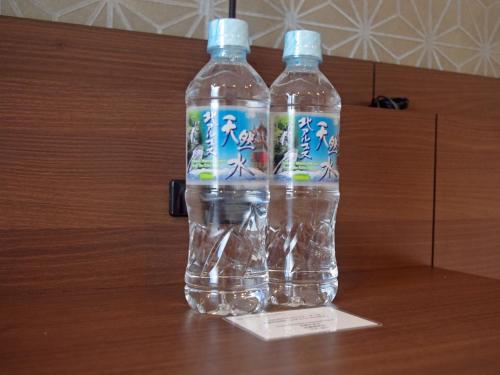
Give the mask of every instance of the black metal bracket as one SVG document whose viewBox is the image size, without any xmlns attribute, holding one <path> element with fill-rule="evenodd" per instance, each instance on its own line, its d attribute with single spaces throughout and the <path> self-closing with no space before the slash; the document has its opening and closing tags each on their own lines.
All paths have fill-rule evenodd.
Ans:
<svg viewBox="0 0 500 375">
<path fill-rule="evenodd" d="M 186 185 L 185 180 L 171 180 L 169 184 L 169 212 L 171 216 L 178 217 L 188 217 L 187 208 L 185 200 L 185 195 Z"/>
</svg>

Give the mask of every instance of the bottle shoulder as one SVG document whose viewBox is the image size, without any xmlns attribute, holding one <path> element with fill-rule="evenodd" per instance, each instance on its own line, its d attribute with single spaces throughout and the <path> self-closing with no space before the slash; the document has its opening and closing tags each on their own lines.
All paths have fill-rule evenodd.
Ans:
<svg viewBox="0 0 500 375">
<path fill-rule="evenodd" d="M 324 110 L 330 112 L 340 112 L 341 104 L 341 99 L 336 89 L 324 74 L 318 70 L 313 71 L 295 70 L 285 70 L 274 82 L 270 88 L 271 102 L 271 106 L 275 110 L 279 111 L 291 106 L 301 108 L 301 110 L 312 110 L 310 111 Z"/>
<path fill-rule="evenodd" d="M 264 81 L 251 65 L 246 62 L 230 63 L 217 63 L 210 61 L 202 68 L 189 85 L 186 92 L 186 101 L 204 98 L 208 99 L 213 98 L 235 98 L 248 100 L 269 101 L 269 90 Z"/>
<path fill-rule="evenodd" d="M 283 93 L 286 92 L 291 94 L 294 93 L 300 95 L 338 95 L 337 91 L 333 85 L 321 71 L 310 72 L 298 71 L 288 71 L 284 70 L 276 79 L 271 86 L 270 89 L 271 94 Z"/>
</svg>

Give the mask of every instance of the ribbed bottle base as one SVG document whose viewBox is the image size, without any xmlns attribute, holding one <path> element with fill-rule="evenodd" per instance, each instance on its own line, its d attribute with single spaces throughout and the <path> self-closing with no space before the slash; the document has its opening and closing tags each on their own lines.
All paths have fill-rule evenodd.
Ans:
<svg viewBox="0 0 500 375">
<path fill-rule="evenodd" d="M 333 280 L 326 283 L 317 284 L 319 283 L 310 284 L 298 283 L 269 283 L 270 295 L 270 303 L 274 305 L 280 305 L 292 307 L 309 306 L 318 306 L 330 304 L 337 294 L 338 286 L 338 279 Z"/>
<path fill-rule="evenodd" d="M 269 296 L 269 290 L 267 286 L 261 288 L 236 291 L 201 290 L 185 285 L 185 296 L 188 303 L 191 308 L 199 313 L 217 315 L 240 315 L 260 312 L 265 309 Z"/>
</svg>

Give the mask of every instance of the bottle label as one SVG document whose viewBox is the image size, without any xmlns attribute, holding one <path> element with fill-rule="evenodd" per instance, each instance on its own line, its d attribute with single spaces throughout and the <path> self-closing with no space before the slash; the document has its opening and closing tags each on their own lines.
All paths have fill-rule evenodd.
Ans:
<svg viewBox="0 0 500 375">
<path fill-rule="evenodd" d="M 247 181 L 266 182 L 267 178 L 268 164 L 267 135 L 268 113 L 265 109 L 230 106 L 214 106 L 210 107 L 189 107 L 187 111 L 187 160 L 186 177 L 188 182 L 192 184 L 206 184 L 212 182 L 217 182 L 225 184 L 235 184 Z"/>
<path fill-rule="evenodd" d="M 291 112 L 277 112 L 271 113 L 271 123 L 273 127 L 273 145 L 274 149 L 272 182 L 276 184 L 287 184 L 292 182 L 296 184 L 327 184 L 338 183 L 339 174 L 337 167 L 337 157 L 339 150 L 339 116 L 323 113 Z"/>
</svg>

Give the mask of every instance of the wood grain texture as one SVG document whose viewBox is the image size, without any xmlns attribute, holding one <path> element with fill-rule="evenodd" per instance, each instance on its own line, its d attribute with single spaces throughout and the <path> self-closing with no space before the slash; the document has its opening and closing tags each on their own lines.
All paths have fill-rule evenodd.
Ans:
<svg viewBox="0 0 500 375">
<path fill-rule="evenodd" d="M 182 282 L 187 258 L 187 221 L 183 218 L 166 225 L 141 228 L 119 228 L 16 230 L 0 230 L 0 293 L 19 292 L 33 292 L 116 288 L 161 285 Z"/>
<path fill-rule="evenodd" d="M 354 107 L 345 107 L 342 112 L 341 127 L 341 152 L 339 157 L 341 180 L 341 197 L 339 211 L 337 237 L 337 252 L 341 269 L 367 269 L 375 267 L 385 267 L 430 264 L 432 245 L 432 222 L 435 118 L 431 115 L 419 115 L 388 110 Z"/>
<path fill-rule="evenodd" d="M 376 63 L 375 68 L 375 95 L 381 95 L 393 97 L 404 96 L 410 99 L 410 110 L 432 113 L 447 114 L 460 114 L 472 118 L 483 117 L 500 119 L 499 95 L 500 91 L 500 79 L 448 72 L 388 64 Z"/>
<path fill-rule="evenodd" d="M 265 342 L 218 318 L 198 315 L 191 312 L 185 303 L 181 284 L 166 287 L 134 288 L 68 293 L 2 295 L 2 308 L 0 312 L 0 363 L 5 374 L 145 374 L 260 374 L 317 374 L 321 373 L 352 374 L 497 374 L 500 367 L 498 353 L 500 334 L 496 327 L 500 326 L 500 281 L 425 267 L 358 272 L 341 274 L 340 289 L 336 304 L 341 309 L 380 322 L 383 327 Z"/>
<path fill-rule="evenodd" d="M 187 221 L 168 216 L 168 180 L 184 177 L 184 89 L 206 59 L 205 42 L 196 40 L 0 17 L 0 101 L 0 288 L 4 290 L 33 290 L 119 287 L 176 283 L 181 281 L 187 252 Z M 432 117 L 345 105 L 342 116 L 342 195 L 338 228 L 338 256 L 342 269 L 352 269 L 429 264 L 431 247 L 432 163 L 434 138 Z M 341 90 L 345 103 L 364 103 L 371 91 L 371 63 L 326 57 L 324 70 Z M 281 70 L 280 51 L 255 47 L 252 53 L 256 67 L 269 83 Z"/>
<path fill-rule="evenodd" d="M 189 82 L 207 59 L 204 41 L 0 17 L 0 43 L 2 104 L 0 108 L 0 164 L 4 181 L 0 186 L 0 203 L 4 211 L 0 218 L 0 228 L 83 228 L 106 227 L 161 225 L 172 223 L 171 219 L 165 216 L 168 179 L 184 176 L 184 92 Z M 371 93 L 372 68 L 370 63 L 330 58 L 325 62 L 326 71 L 341 90 L 346 104 L 367 102 Z M 258 68 L 269 83 L 283 70 L 278 50 L 254 48 L 253 55 Z"/>
<path fill-rule="evenodd" d="M 145 162 L 142 170 L 127 172 L 129 177 L 124 176 L 131 160 L 141 159 L 140 150 L 147 148 L 138 134 L 135 141 L 137 146 L 120 159 L 108 162 L 102 145 L 103 160 L 99 163 L 76 157 L 72 163 L 72 172 L 66 177 L 63 169 L 47 169 L 54 184 L 69 180 L 53 190 L 47 181 L 38 191 L 18 185 L 1 198 L 2 206 L 17 210 L 26 227 L 11 228 L 7 219 L 4 229 L 0 231 L 0 290 L 33 290 L 125 287 L 177 283 L 182 280 L 187 251 L 187 219 L 167 216 L 165 187 L 158 181 L 158 189 L 140 190 L 157 177 L 149 174 L 159 173 L 164 180 L 182 176 L 170 174 L 167 165 L 164 170 L 149 171 Z M 366 108 L 345 106 L 342 115 L 341 153 L 341 201 L 337 226 L 337 254 L 341 271 L 419 265 L 431 265 L 434 144 L 434 117 Z M 26 208 L 20 210 L 17 202 L 11 203 L 9 197 L 25 194 L 48 211 L 49 227 L 39 226 L 43 213 L 35 214 Z M 92 147 L 114 141 L 113 132 L 109 136 L 104 133 L 90 141 L 80 141 L 80 147 Z M 71 210 L 53 210 L 44 200 L 55 191 L 61 205 L 71 205 Z M 93 169 L 102 179 L 103 188 L 80 174 Z M 80 187 L 79 200 L 63 194 L 68 186 Z M 108 180 L 107 173 L 122 182 L 116 183 L 126 196 L 120 199 L 114 184 Z M 180 151 L 175 157 L 169 157 L 169 162 L 182 165 L 183 155 Z M 18 143 L 31 136 L 25 134 L 11 140 Z M 16 160 L 12 163 L 30 167 L 30 162 Z M 17 168 L 12 168 L 12 181 L 17 182 Z M 44 180 L 42 175 L 29 181 L 34 184 Z M 65 156 L 54 163 L 68 163 Z M 71 136 L 62 134 L 61 144 Z M 136 179 L 139 183 L 131 183 L 129 179 Z"/>
<path fill-rule="evenodd" d="M 500 279 L 500 130 L 498 121 L 475 119 L 473 123 L 463 117 L 439 116 L 437 142 L 437 157 L 435 266 Z"/>
</svg>

